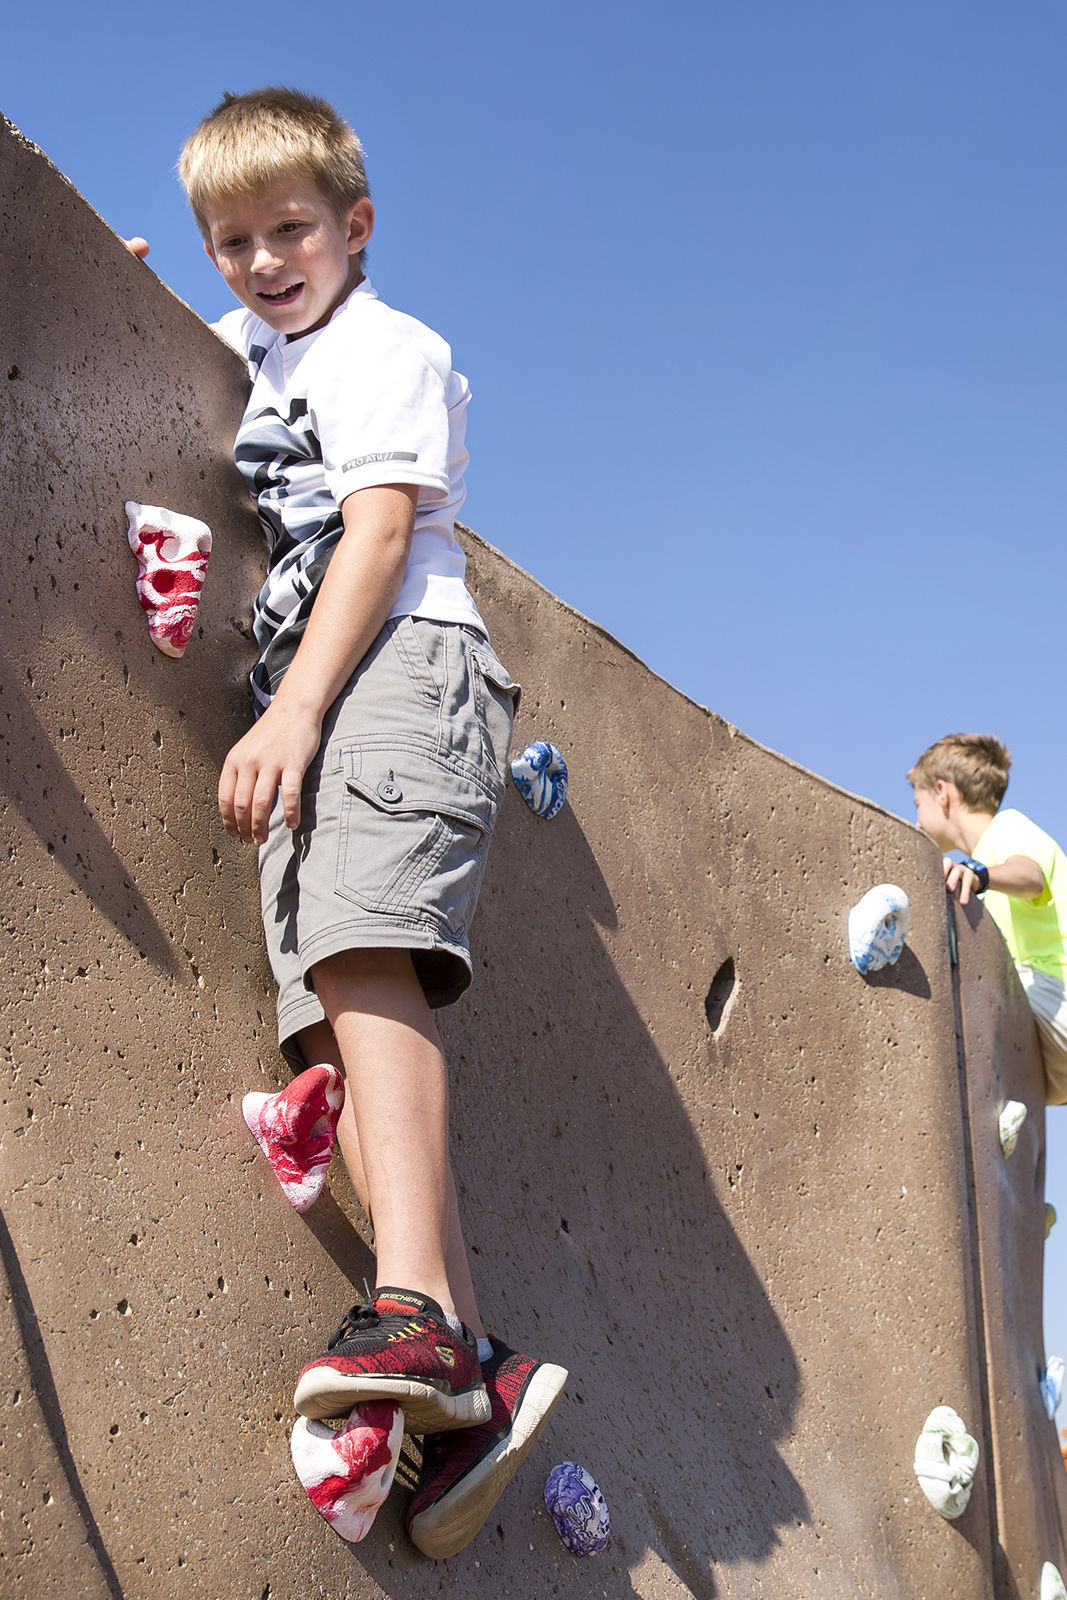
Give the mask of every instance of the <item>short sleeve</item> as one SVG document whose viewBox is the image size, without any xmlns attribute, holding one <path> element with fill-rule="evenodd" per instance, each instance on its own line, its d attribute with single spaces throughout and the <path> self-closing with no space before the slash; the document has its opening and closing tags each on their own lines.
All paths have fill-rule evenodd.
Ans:
<svg viewBox="0 0 1067 1600">
<path fill-rule="evenodd" d="M 226 313 L 218 320 L 209 324 L 213 331 L 241 355 L 247 359 L 250 346 L 250 325 L 257 320 L 246 309 L 236 309 Z"/>
<path fill-rule="evenodd" d="M 1044 880 L 1044 888 L 1041 894 L 1027 903 L 1039 907 L 1048 904 L 1051 899 L 1051 883 L 1057 852 L 1056 842 L 1021 812 L 1009 810 L 997 814 L 976 848 L 978 857 L 984 864 L 992 866 L 1001 865 L 1013 856 L 1020 855 L 1031 859 L 1040 867 Z"/>
<path fill-rule="evenodd" d="M 426 351 L 392 327 L 375 320 L 371 317 L 353 319 L 355 326 L 343 339 L 323 341 L 323 361 L 317 362 L 308 386 L 308 401 L 321 447 L 326 483 L 337 504 L 359 489 L 389 483 L 410 483 L 425 489 L 432 498 L 444 498 L 449 492 L 449 401 L 450 355 L 441 341 L 445 359 L 431 359 Z"/>
</svg>

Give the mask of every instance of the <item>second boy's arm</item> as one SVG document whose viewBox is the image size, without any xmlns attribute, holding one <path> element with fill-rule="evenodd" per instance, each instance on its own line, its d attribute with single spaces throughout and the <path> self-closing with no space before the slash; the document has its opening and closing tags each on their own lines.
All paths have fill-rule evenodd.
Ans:
<svg viewBox="0 0 1067 1600">
<path fill-rule="evenodd" d="M 334 551 L 314 603 L 301 643 L 271 704 L 248 733 L 228 752 L 219 781 L 219 806 L 226 832 L 250 842 L 263 843 L 267 837 L 269 817 L 280 787 L 287 826 L 295 829 L 300 820 L 300 795 L 303 776 L 319 747 L 323 717 L 387 620 L 402 582 L 408 561 L 418 488 L 414 485 L 371 486 L 348 495 L 341 504 L 344 532 Z"/>
<path fill-rule="evenodd" d="M 998 865 L 988 867 L 988 888 L 1013 898 L 1036 899 L 1044 893 L 1045 881 L 1042 870 L 1036 861 L 1024 855 L 1015 855 Z M 945 856 L 943 861 L 947 891 L 958 893 L 960 905 L 966 905 L 973 894 L 978 891 L 980 881 L 977 874 L 970 868 Z"/>
</svg>

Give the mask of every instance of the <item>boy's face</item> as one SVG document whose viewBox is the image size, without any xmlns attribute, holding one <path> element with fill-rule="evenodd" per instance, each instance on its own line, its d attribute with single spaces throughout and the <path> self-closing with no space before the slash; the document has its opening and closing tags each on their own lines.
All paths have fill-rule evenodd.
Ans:
<svg viewBox="0 0 1067 1600">
<path fill-rule="evenodd" d="M 914 790 L 914 799 L 916 810 L 916 822 L 919 829 L 925 833 L 943 850 L 954 848 L 954 841 L 946 835 L 947 820 L 941 798 L 937 792 L 917 786 Z"/>
<path fill-rule="evenodd" d="M 292 338 L 321 328 L 362 277 L 358 256 L 373 230 L 373 206 L 368 198 L 356 202 L 341 220 L 310 179 L 296 177 L 275 183 L 254 196 L 239 196 L 215 202 L 205 208 L 209 234 L 205 249 L 240 302 L 280 333 Z"/>
</svg>

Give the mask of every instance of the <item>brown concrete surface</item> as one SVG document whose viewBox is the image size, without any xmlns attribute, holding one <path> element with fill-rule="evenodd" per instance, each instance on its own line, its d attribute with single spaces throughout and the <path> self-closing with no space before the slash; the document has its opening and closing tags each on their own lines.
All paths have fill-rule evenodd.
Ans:
<svg viewBox="0 0 1067 1600">
<path fill-rule="evenodd" d="M 212 802 L 219 759 L 247 715 L 248 617 L 262 562 L 261 538 L 227 454 L 243 399 L 240 364 L 115 238 L 34 147 L 9 131 L 1 140 L 4 473 L 11 497 L 0 665 L 2 841 L 7 853 L 6 1065 L 0 1133 L 0 1597 L 234 1600 L 462 1596 L 820 1600 L 1031 1597 L 1043 1559 L 1065 1567 L 1062 1467 L 1039 1401 L 1043 1121 L 1026 1007 L 990 923 L 961 924 L 958 992 L 935 849 L 909 827 L 763 749 L 653 676 L 621 646 L 472 536 L 470 577 L 499 649 L 525 687 L 516 736 L 555 739 L 572 768 L 571 805 L 545 825 L 508 790 L 475 930 L 476 986 L 443 1022 L 453 1065 L 456 1162 L 483 1303 L 494 1329 L 573 1372 L 555 1420 L 477 1540 L 449 1563 L 426 1562 L 405 1541 L 398 1490 L 362 1546 L 344 1546 L 311 1509 L 288 1464 L 292 1380 L 351 1301 L 369 1264 L 342 1172 L 304 1220 L 289 1209 L 240 1120 L 241 1092 L 282 1084 L 250 857 L 224 837 Z M 217 536 L 197 630 L 182 663 L 154 651 L 136 602 L 122 506 L 131 497 L 204 517 Z M 985 1448 L 972 1504 L 955 1525 L 940 1520 L 916 1488 L 911 1457 L 924 1416 L 940 1402 L 957 1408 Z M 563 1550 L 540 1501 L 547 1469 L 566 1457 L 586 1463 L 607 1493 L 615 1534 L 608 1552 L 584 1564 Z M 847 962 L 846 912 L 871 884 L 889 880 L 912 896 L 910 940 L 897 967 L 864 981 Z M 992 1146 L 999 1098 L 1021 1088 L 1034 1109 L 1010 1164 Z M 968 1089 L 962 1093 L 957 1018 L 966 1050 Z"/>
<path fill-rule="evenodd" d="M 1067 1478 L 1057 1444 L 1055 1424 L 1047 1419 L 1037 1383 L 1044 1365 L 1041 1301 L 1033 1286 L 1041 1281 L 1044 1235 L 1043 1070 L 1027 1003 L 1006 950 L 991 919 L 971 907 L 955 911 L 959 956 L 962 1040 L 968 1066 L 966 1084 L 977 1201 L 979 1269 L 988 1375 L 989 1443 L 993 1450 L 1000 1549 L 996 1552 L 997 1594 L 1007 1599 L 1038 1594 L 1045 1551 L 1064 1546 L 1067 1535 Z M 1031 1109 L 1012 1157 L 1005 1161 L 999 1146 L 998 1115 L 1005 1100 L 1019 1100 Z"/>
</svg>

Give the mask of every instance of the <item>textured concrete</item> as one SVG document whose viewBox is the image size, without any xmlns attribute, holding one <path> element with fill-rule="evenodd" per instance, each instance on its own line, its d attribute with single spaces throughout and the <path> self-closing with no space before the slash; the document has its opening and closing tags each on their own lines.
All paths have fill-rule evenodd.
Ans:
<svg viewBox="0 0 1067 1600">
<path fill-rule="evenodd" d="M 1026 1000 L 992 920 L 969 908 L 957 911 L 962 1037 L 967 1065 L 965 1083 L 977 1206 L 977 1251 L 988 1381 L 986 1446 L 994 1461 L 997 1595 L 1006 1597 L 1038 1595 L 1041 1569 L 1045 1551 L 1064 1547 L 1067 1534 L 1067 1478 L 1055 1444 L 1056 1428 L 1046 1417 L 1037 1383 L 1044 1364 L 1040 1292 L 1044 1229 L 1043 1071 Z M 999 1108 L 1009 1099 L 1022 1101 L 1031 1109 L 1012 1157 L 1005 1161 L 999 1146 Z"/>
<path fill-rule="evenodd" d="M 0 664 L 0 837 L 7 854 L 6 1072 L 0 1142 L 0 1248 L 6 1279 L 0 1346 L 0 1596 L 212 1600 L 469 1595 L 919 1600 L 943 1593 L 981 1600 L 1033 1595 L 1043 1559 L 1066 1566 L 1064 1472 L 1039 1400 L 1043 1120 L 1030 1016 L 989 920 L 959 921 L 959 968 L 951 965 L 937 851 L 914 830 L 766 751 L 653 676 L 622 647 L 471 535 L 471 580 L 501 653 L 526 686 L 516 736 L 553 738 L 568 754 L 573 802 L 548 825 L 508 791 L 475 931 L 476 986 L 447 1016 L 460 1185 L 486 1314 L 511 1341 L 571 1366 L 573 1379 L 551 1428 L 477 1540 L 450 1563 L 427 1563 L 406 1544 L 397 1492 L 362 1546 L 345 1547 L 309 1507 L 287 1460 L 292 1378 L 353 1298 L 369 1262 L 342 1172 L 305 1220 L 289 1210 L 239 1119 L 241 1092 L 281 1084 L 251 858 L 223 835 L 212 800 L 219 759 L 247 715 L 248 616 L 263 558 L 259 533 L 227 454 L 244 395 L 240 364 L 117 240 L 34 148 L 10 132 L 0 143 L 4 476 L 12 494 Z M 217 535 L 196 635 L 180 664 L 153 650 L 136 599 L 121 503 L 131 497 L 202 516 Z M 916 1488 L 911 1453 L 925 1414 L 952 1403 L 984 1446 L 972 1504 L 957 1524 L 942 1523 Z M 539 1501 L 545 1472 L 568 1456 L 589 1465 L 608 1495 L 615 1540 L 587 1564 L 564 1552 Z M 908 946 L 897 968 L 864 981 L 847 963 L 847 909 L 874 882 L 903 884 L 913 902 Z M 1008 1093 L 1033 1106 L 1016 1155 L 1002 1161 L 995 1112 Z"/>
</svg>

